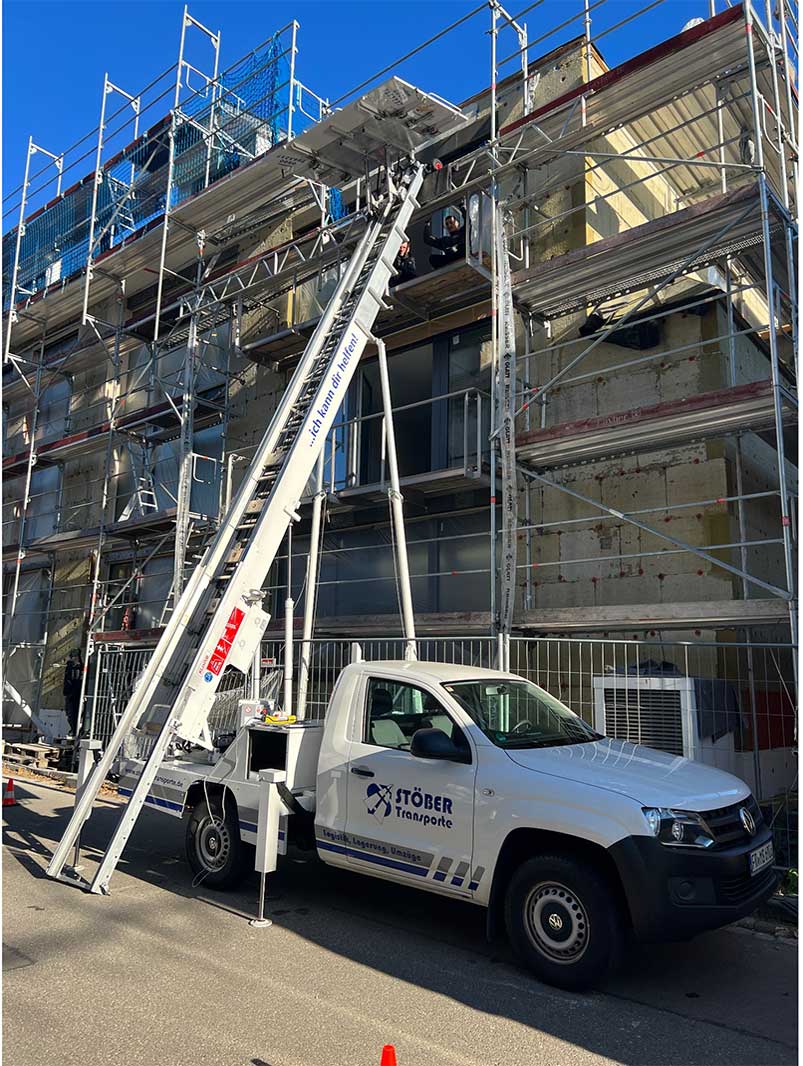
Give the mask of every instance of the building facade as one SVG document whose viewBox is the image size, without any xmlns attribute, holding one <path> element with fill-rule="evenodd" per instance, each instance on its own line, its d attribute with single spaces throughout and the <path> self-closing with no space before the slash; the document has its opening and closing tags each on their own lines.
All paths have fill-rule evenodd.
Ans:
<svg viewBox="0 0 803 1066">
<path fill-rule="evenodd" d="M 747 5 L 722 10 L 609 68 L 589 26 L 540 55 L 500 6 L 491 6 L 492 40 L 517 46 L 515 70 L 495 60 L 485 90 L 462 104 L 462 128 L 431 148 L 444 165 L 429 177 L 409 234 L 416 272 L 392 287 L 376 328 L 387 345 L 417 627 L 424 636 L 464 637 L 497 634 L 505 582 L 513 585 L 513 636 L 636 640 L 652 645 L 693 642 L 711 675 L 728 676 L 728 647 L 794 644 L 795 453 L 794 448 L 794 102 L 783 22 L 766 28 Z M 26 212 L 27 186 L 16 196 L 24 222 L 4 238 L 4 468 L 5 722 L 63 706 L 64 662 L 78 648 L 86 665 L 85 698 L 95 690 L 100 649 L 150 648 L 227 506 L 354 245 L 370 195 L 371 175 L 335 181 L 322 156 L 315 181 L 281 156 L 331 112 L 328 103 L 299 82 L 295 23 L 197 90 L 190 88 L 183 52 L 175 71 L 175 105 L 165 118 L 157 95 L 119 98 L 119 152 L 110 152 L 112 119 L 101 115 L 95 171 L 33 213 Z M 399 633 L 378 368 L 369 354 L 360 366 L 324 452 L 325 514 L 316 607 L 318 637 L 356 640 Z M 515 312 L 515 560 L 503 576 L 503 477 L 500 456 L 500 230 L 507 241 Z M 303 604 L 313 483 L 288 548 L 267 581 L 267 606 L 278 623 L 288 594 Z M 450 213 L 462 223 L 465 247 L 445 263 L 428 239 L 445 235 Z M 390 107 L 399 82 L 362 92 L 367 105 Z M 793 684 L 790 653 L 779 666 L 771 690 Z M 186 32 L 209 34 L 191 19 Z"/>
</svg>

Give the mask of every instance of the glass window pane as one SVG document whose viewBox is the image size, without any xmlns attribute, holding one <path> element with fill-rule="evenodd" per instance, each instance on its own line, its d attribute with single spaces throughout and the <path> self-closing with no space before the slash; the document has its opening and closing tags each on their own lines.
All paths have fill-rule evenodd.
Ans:
<svg viewBox="0 0 803 1066">
<path fill-rule="evenodd" d="M 453 722 L 443 706 L 434 695 L 416 686 L 386 678 L 370 678 L 368 686 L 365 743 L 408 751 L 414 734 L 420 728 L 438 728 L 452 738 Z"/>
<path fill-rule="evenodd" d="M 449 393 L 477 390 L 480 396 L 469 395 L 467 420 L 465 395 L 454 397 L 449 401 L 448 431 L 448 454 L 449 464 L 463 463 L 467 436 L 468 460 L 476 457 L 477 422 L 479 411 L 481 447 L 485 449 L 490 429 L 490 405 L 491 357 L 490 326 L 484 325 L 477 328 L 454 334 L 449 338 L 449 355 L 448 388 Z"/>
<path fill-rule="evenodd" d="M 432 414 L 432 344 L 427 344 L 389 356 L 388 367 L 400 477 L 423 473 L 431 469 Z M 362 371 L 362 415 L 364 419 L 360 429 L 360 484 L 375 484 L 388 474 L 382 463 L 382 417 L 368 418 L 364 416 L 380 414 L 383 409 L 378 360 L 365 365 Z"/>
</svg>

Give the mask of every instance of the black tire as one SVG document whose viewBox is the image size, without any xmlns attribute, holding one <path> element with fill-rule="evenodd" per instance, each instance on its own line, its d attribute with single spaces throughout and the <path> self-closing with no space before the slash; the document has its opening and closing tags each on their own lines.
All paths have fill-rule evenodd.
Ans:
<svg viewBox="0 0 803 1066">
<path fill-rule="evenodd" d="M 542 981 L 561 988 L 578 991 L 588 988 L 616 969 L 620 961 L 624 938 L 624 924 L 619 901 L 605 877 L 593 864 L 568 855 L 550 854 L 525 861 L 515 872 L 508 887 L 505 903 L 506 926 L 511 946 L 519 960 Z"/>
<path fill-rule="evenodd" d="M 187 859 L 196 877 L 196 882 L 218 889 L 233 889 L 240 885 L 249 872 L 249 850 L 241 839 L 236 805 L 230 795 L 224 805 L 220 796 L 210 795 L 208 799 L 204 797 L 195 805 L 188 822 L 185 841 Z"/>
</svg>

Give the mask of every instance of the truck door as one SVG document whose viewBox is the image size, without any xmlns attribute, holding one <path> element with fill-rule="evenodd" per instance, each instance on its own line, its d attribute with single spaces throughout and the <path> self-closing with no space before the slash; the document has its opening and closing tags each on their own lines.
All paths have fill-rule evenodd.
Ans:
<svg viewBox="0 0 803 1066">
<path fill-rule="evenodd" d="M 474 890 L 472 863 L 474 789 L 476 756 L 456 721 L 435 694 L 409 682 L 378 676 L 366 679 L 364 715 L 358 717 L 349 752 L 348 796 L 345 843 L 350 866 L 375 874 L 418 884 L 430 880 L 455 894 L 468 895 Z M 410 753 L 410 742 L 417 728 L 437 727 L 472 751 L 471 763 L 415 758 Z"/>
</svg>

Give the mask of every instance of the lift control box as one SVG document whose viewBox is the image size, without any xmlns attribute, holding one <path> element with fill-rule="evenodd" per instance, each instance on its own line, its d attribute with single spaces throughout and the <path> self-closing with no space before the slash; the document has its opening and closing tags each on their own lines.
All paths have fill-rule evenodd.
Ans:
<svg viewBox="0 0 803 1066">
<path fill-rule="evenodd" d="M 269 724 L 254 720 L 248 726 L 247 774 L 249 780 L 257 781 L 260 770 L 272 769 L 285 771 L 287 789 L 294 791 L 315 788 L 318 760 L 323 732 L 323 721 L 307 720 L 290 724 Z"/>
<path fill-rule="evenodd" d="M 242 727 L 255 720 L 261 720 L 267 715 L 272 713 L 276 705 L 273 700 L 260 699 L 238 700 L 238 727 Z"/>
</svg>

